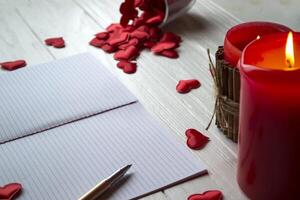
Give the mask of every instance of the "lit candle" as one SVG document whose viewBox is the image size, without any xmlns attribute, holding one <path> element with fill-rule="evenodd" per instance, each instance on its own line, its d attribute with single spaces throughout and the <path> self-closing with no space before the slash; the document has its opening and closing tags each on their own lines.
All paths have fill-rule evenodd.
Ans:
<svg viewBox="0 0 300 200">
<path fill-rule="evenodd" d="M 278 33 L 264 36 L 259 39 L 252 42 L 243 51 L 239 66 L 241 74 L 241 89 L 239 141 L 238 176 L 238 182 L 243 191 L 252 199 L 260 200 L 297 199 L 300 185 L 300 75 L 300 33 Z"/>
<path fill-rule="evenodd" d="M 235 26 L 228 31 L 225 38 L 224 45 L 224 58 L 231 66 L 236 67 L 236 65 L 241 56 L 243 50 L 248 44 L 254 40 L 259 36 L 262 36 L 279 32 L 286 32 L 291 31 L 291 29 L 285 26 L 279 24 L 267 22 L 250 22 L 241 24 Z"/>
</svg>

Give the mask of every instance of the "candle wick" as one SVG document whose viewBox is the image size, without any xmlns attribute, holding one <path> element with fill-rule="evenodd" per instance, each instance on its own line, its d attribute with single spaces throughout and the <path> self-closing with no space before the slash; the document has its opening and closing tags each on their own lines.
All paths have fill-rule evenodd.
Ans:
<svg viewBox="0 0 300 200">
<path fill-rule="evenodd" d="M 286 61 L 288 65 L 289 68 L 293 68 L 292 67 L 291 63 L 289 59 L 286 60 Z"/>
</svg>

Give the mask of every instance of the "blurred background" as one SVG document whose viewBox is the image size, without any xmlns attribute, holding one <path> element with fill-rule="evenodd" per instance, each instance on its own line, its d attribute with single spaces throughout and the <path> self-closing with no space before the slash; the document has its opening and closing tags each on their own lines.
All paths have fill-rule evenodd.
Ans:
<svg viewBox="0 0 300 200">
<path fill-rule="evenodd" d="M 230 13 L 244 21 L 257 20 L 268 20 L 279 23 L 284 24 L 288 26 L 296 31 L 300 31 L 300 0 L 211 0 Z"/>
</svg>

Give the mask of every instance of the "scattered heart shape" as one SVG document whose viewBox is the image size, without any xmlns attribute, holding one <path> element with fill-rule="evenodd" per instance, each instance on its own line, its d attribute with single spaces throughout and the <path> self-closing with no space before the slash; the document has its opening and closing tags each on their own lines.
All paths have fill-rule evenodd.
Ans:
<svg viewBox="0 0 300 200">
<path fill-rule="evenodd" d="M 137 69 L 137 64 L 135 63 L 130 62 L 122 60 L 123 61 L 119 61 L 117 65 L 118 68 L 122 69 L 124 73 L 131 74 L 135 73 Z"/>
<path fill-rule="evenodd" d="M 133 46 L 129 46 L 127 49 L 123 50 L 119 50 L 119 51 L 115 53 L 114 58 L 116 60 L 124 60 L 128 61 L 133 59 L 137 57 L 139 53 L 139 51 L 137 47 Z"/>
<path fill-rule="evenodd" d="M 168 50 L 173 49 L 178 47 L 178 44 L 174 42 L 170 41 L 165 41 L 167 42 L 159 42 L 152 48 L 151 49 L 152 52 L 157 53 L 155 54 L 165 51 L 163 50 Z"/>
<path fill-rule="evenodd" d="M 192 89 L 196 89 L 200 87 L 201 85 L 201 84 L 198 80 L 194 79 L 190 79 L 192 80 L 180 80 L 176 87 L 177 92 L 179 93 L 186 94 L 184 93 L 189 93 Z"/>
<path fill-rule="evenodd" d="M 11 183 L 4 186 L 5 187 L 0 187 L 0 199 L 3 200 L 12 200 L 16 197 L 17 197 L 18 193 L 19 195 L 22 189 L 22 185 L 18 183 Z"/>
<path fill-rule="evenodd" d="M 194 129 L 188 129 L 185 133 L 187 138 L 187 142 L 186 142 L 189 148 L 196 150 L 202 149 L 209 141 L 209 137 L 208 137 L 204 135 L 200 132 Z"/>
<path fill-rule="evenodd" d="M 165 50 L 161 52 L 160 51 L 159 55 L 174 59 L 178 58 L 179 56 L 178 52 L 174 50 Z"/>
<path fill-rule="evenodd" d="M 104 40 L 108 38 L 109 37 L 109 33 L 107 32 L 101 32 L 96 34 L 95 33 L 95 37 L 101 40 Z"/>
<path fill-rule="evenodd" d="M 45 40 L 46 45 L 55 47 L 56 48 L 64 48 L 65 46 L 65 42 L 63 38 L 61 37 L 55 37 L 53 38 L 49 38 Z"/>
<path fill-rule="evenodd" d="M 140 42 L 139 41 L 138 39 L 134 38 L 131 39 L 127 42 L 129 43 L 125 43 L 123 44 L 118 47 L 120 50 L 124 50 L 131 46 L 133 46 L 138 47 Z"/>
<path fill-rule="evenodd" d="M 201 194 L 195 194 L 188 197 L 188 200 L 221 200 L 223 199 L 223 195 L 221 191 L 217 190 L 210 190 L 212 191 L 207 191 Z"/>
<path fill-rule="evenodd" d="M 162 37 L 160 41 L 162 42 L 171 41 L 176 43 L 180 43 L 182 42 L 182 38 L 180 36 L 173 34 L 175 33 L 169 32 L 165 32 Z"/>
<path fill-rule="evenodd" d="M 89 43 L 91 45 L 98 48 L 102 47 L 105 43 L 106 45 L 106 41 L 102 39 L 100 39 L 96 37 L 92 39 Z"/>
<path fill-rule="evenodd" d="M 4 69 L 10 71 L 12 71 L 26 66 L 27 64 L 25 60 L 18 60 L 14 61 L 11 61 L 0 63 L 0 66 Z"/>
<path fill-rule="evenodd" d="M 149 39 L 150 35 L 146 32 L 141 31 L 137 30 L 133 31 L 131 34 L 130 32 L 130 37 L 133 38 L 137 38 L 139 40 L 143 40 L 141 41 L 148 39 Z"/>
</svg>

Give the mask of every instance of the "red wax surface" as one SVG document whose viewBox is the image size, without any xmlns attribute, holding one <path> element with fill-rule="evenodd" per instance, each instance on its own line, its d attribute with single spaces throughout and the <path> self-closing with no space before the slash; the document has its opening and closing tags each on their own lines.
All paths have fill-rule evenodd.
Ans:
<svg viewBox="0 0 300 200">
<path fill-rule="evenodd" d="M 257 38 L 257 36 L 262 36 L 267 35 L 272 33 L 283 32 L 287 32 L 291 31 L 291 29 L 285 26 L 279 24 L 267 22 L 250 22 L 241 24 L 235 26 L 228 31 L 225 38 L 224 45 L 224 59 L 228 62 L 235 68 L 241 56 L 243 49 L 251 42 Z"/>
<path fill-rule="evenodd" d="M 290 69 L 285 60 L 285 47 L 287 39 L 287 33 L 277 33 L 270 35 L 264 36 L 259 40 L 253 41 L 243 52 L 240 63 L 241 83 L 240 120 L 238 170 L 238 181 L 241 188 L 251 199 L 260 200 L 299 199 L 300 173 L 300 68 L 300 33 L 294 33 L 295 66 Z"/>
</svg>

